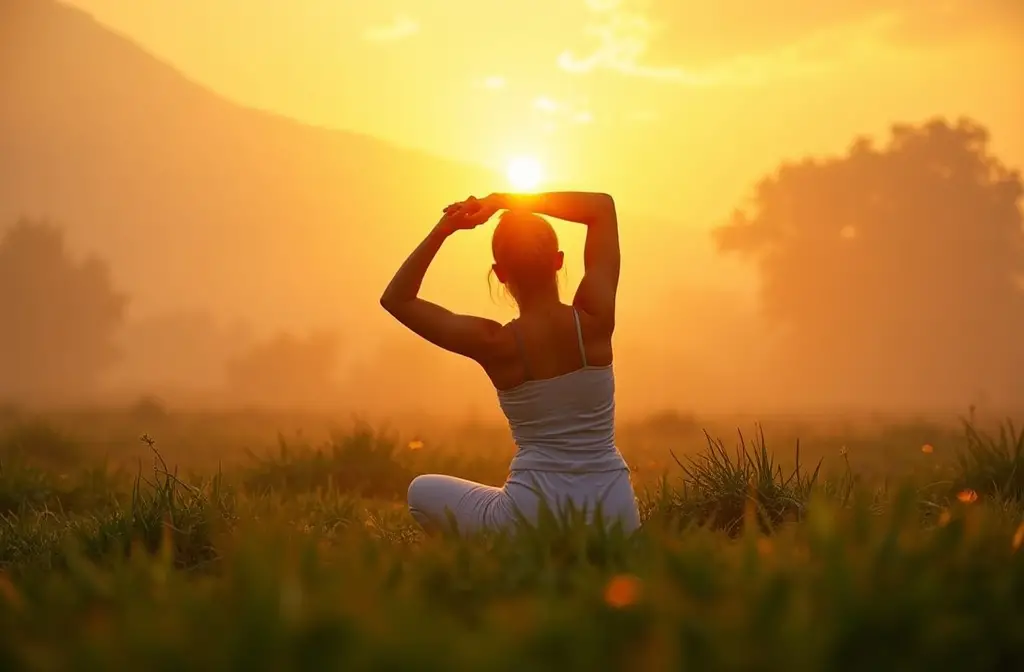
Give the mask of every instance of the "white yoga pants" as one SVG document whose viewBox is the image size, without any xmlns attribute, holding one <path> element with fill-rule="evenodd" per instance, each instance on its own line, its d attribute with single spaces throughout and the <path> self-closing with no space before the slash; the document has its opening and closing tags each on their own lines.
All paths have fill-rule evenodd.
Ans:
<svg viewBox="0 0 1024 672">
<path fill-rule="evenodd" d="M 448 511 L 453 516 L 459 533 L 466 534 L 487 530 L 510 529 L 522 517 L 528 523 L 536 523 L 542 500 L 557 515 L 565 512 L 570 500 L 577 511 L 585 511 L 588 522 L 593 522 L 595 508 L 600 505 L 602 519 L 609 528 L 620 522 L 624 532 L 632 533 L 640 524 L 636 498 L 627 469 L 614 471 L 578 474 L 526 471 L 512 472 L 503 487 L 490 486 L 447 475 L 429 474 L 416 477 L 408 488 L 409 513 L 427 530 L 449 527 Z"/>
</svg>

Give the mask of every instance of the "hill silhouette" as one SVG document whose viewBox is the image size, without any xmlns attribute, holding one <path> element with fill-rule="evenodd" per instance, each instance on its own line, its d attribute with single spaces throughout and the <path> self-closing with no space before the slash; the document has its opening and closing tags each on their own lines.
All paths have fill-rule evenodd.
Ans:
<svg viewBox="0 0 1024 672">
<path fill-rule="evenodd" d="M 316 127 L 225 99 L 78 9 L 50 0 L 0 0 L 0 232 L 26 217 L 59 225 L 73 255 L 95 255 L 109 264 L 115 288 L 127 295 L 127 320 L 115 384 L 128 387 L 220 385 L 226 362 L 244 355 L 259 337 L 272 344 L 284 330 L 298 335 L 330 330 L 341 333 L 341 368 L 355 366 L 378 388 L 383 405 L 394 406 L 398 388 L 419 404 L 422 394 L 407 384 L 423 366 L 429 380 L 458 370 L 466 381 L 480 378 L 471 366 L 419 345 L 378 307 L 377 298 L 393 272 L 450 200 L 502 188 L 502 177 L 482 167 L 457 163 L 353 132 Z M 670 338 L 649 324 L 658 301 L 679 299 L 681 277 L 665 277 L 663 268 L 645 253 L 672 249 L 673 268 L 686 268 L 689 275 L 726 280 L 704 226 L 646 216 L 625 215 L 631 253 L 623 264 L 623 351 L 650 351 L 648 340 Z M 453 308 L 470 311 L 488 308 L 489 237 L 484 233 L 452 240 L 429 275 L 426 289 L 442 287 Z M 559 229 L 569 256 L 569 282 L 578 281 L 584 230 L 568 226 Z M 363 382 L 359 394 L 366 398 L 370 384 Z"/>
<path fill-rule="evenodd" d="M 79 10 L 47 0 L 0 0 L 0 226 L 6 227 L 22 216 L 50 219 L 66 229 L 71 247 L 100 255 L 110 263 L 117 284 L 131 296 L 130 309 L 151 314 L 199 305 L 267 325 L 321 322 L 325 305 L 335 305 L 340 316 L 354 300 L 370 306 L 396 260 L 372 250 L 411 231 L 422 233 L 447 199 L 495 187 L 496 177 L 483 168 L 451 162 L 354 133 L 314 127 L 228 101 L 196 83 Z"/>
</svg>

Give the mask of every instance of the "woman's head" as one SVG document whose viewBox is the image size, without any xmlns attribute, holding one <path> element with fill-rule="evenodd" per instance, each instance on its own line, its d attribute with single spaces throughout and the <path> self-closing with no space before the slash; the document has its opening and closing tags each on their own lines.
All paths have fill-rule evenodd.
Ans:
<svg viewBox="0 0 1024 672">
<path fill-rule="evenodd" d="M 553 289 L 557 292 L 557 273 L 563 268 L 564 256 L 560 250 L 557 235 L 549 222 L 540 216 L 527 212 L 507 211 L 500 216 L 492 238 L 492 252 L 494 259 L 492 269 L 497 278 L 508 290 L 517 302 L 522 303 L 522 299 Z"/>
</svg>

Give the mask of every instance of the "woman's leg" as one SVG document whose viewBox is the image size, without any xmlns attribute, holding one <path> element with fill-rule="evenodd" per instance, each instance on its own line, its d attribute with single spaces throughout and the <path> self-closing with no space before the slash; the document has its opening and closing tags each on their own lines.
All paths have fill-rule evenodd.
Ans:
<svg viewBox="0 0 1024 672">
<path fill-rule="evenodd" d="M 474 533 L 486 528 L 493 529 L 506 525 L 513 521 L 511 500 L 503 489 L 447 475 L 428 474 L 416 477 L 408 488 L 408 503 L 411 514 L 425 530 L 432 531 L 449 527 L 448 512 L 453 516 L 459 533 Z"/>
<path fill-rule="evenodd" d="M 547 507 L 555 516 L 560 517 L 567 511 L 570 502 L 577 511 L 586 511 L 586 517 L 589 522 L 593 521 L 596 510 L 599 506 L 603 521 L 608 528 L 619 522 L 626 533 L 632 533 L 640 524 L 637 502 L 628 469 L 618 471 L 575 474 L 552 472 L 514 472 L 505 487 L 517 510 L 521 511 L 526 520 L 532 523 L 537 521 L 541 507 Z"/>
</svg>

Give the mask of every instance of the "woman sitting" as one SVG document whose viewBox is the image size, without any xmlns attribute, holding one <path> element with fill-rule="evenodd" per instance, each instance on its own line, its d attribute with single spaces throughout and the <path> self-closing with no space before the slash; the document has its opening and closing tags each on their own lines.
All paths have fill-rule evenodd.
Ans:
<svg viewBox="0 0 1024 672">
<path fill-rule="evenodd" d="M 381 297 L 381 305 L 402 324 L 435 345 L 477 361 L 493 383 L 517 448 L 506 483 L 500 489 L 446 475 L 421 475 L 412 481 L 407 495 L 411 514 L 427 529 L 445 526 L 452 515 L 460 532 L 508 528 L 521 519 L 535 523 L 542 504 L 558 516 L 571 505 L 592 520 L 598 508 L 605 523 L 620 523 L 627 533 L 639 527 L 639 514 L 628 468 L 615 443 L 615 391 L 612 361 L 612 337 L 621 260 L 614 200 L 606 194 L 569 192 L 528 195 L 496 194 L 449 205 L 440 220 L 400 268 Z M 477 228 L 498 212 L 503 211 L 492 236 L 493 272 L 515 300 L 520 316 L 505 325 L 480 317 L 457 314 L 417 296 L 425 273 L 445 240 L 458 231 Z M 571 306 L 560 301 L 557 278 L 564 260 L 554 228 L 541 214 L 586 225 L 585 272 Z"/>
</svg>

